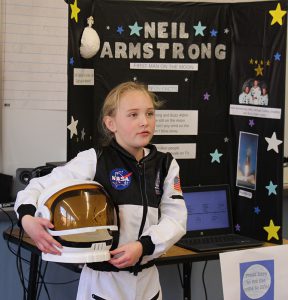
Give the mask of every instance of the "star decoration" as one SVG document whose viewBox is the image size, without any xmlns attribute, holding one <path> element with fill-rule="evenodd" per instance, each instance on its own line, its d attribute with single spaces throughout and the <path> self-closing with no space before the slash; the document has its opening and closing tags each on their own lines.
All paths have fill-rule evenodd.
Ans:
<svg viewBox="0 0 288 300">
<path fill-rule="evenodd" d="M 269 197 L 272 193 L 273 194 L 277 195 L 276 189 L 278 185 L 274 185 L 272 181 L 271 180 L 268 186 L 265 186 L 268 191 L 269 191 L 268 195 Z"/>
<path fill-rule="evenodd" d="M 210 94 L 209 96 L 208 92 L 205 92 L 204 96 L 203 94 L 203 99 L 207 101 L 209 100 Z"/>
<path fill-rule="evenodd" d="M 250 119 L 249 122 L 249 126 L 252 127 L 255 125 L 254 119 Z"/>
<path fill-rule="evenodd" d="M 279 231 L 280 227 L 281 226 L 275 226 L 273 221 L 271 218 L 269 226 L 267 226 L 263 227 L 266 232 L 268 232 L 268 236 L 267 238 L 268 242 L 271 238 L 274 238 L 278 240 L 279 240 L 279 237 L 277 232 Z"/>
<path fill-rule="evenodd" d="M 107 30 L 110 30 L 110 26 L 108 24 L 106 27 Z"/>
<path fill-rule="evenodd" d="M 225 28 L 224 31 L 225 34 L 228 34 L 229 33 L 229 29 L 227 28 Z"/>
<path fill-rule="evenodd" d="M 259 63 L 257 67 L 258 68 L 253 69 L 256 71 L 256 76 L 260 76 L 259 75 L 263 76 L 263 69 L 260 65 Z"/>
<path fill-rule="evenodd" d="M 212 163 L 215 161 L 219 163 L 220 163 L 220 158 L 223 154 L 218 152 L 218 149 L 217 149 L 212 153 L 210 153 L 211 157 L 212 157 L 211 162 Z"/>
<path fill-rule="evenodd" d="M 270 151 L 272 149 L 277 153 L 279 153 L 278 146 L 284 142 L 282 141 L 277 139 L 276 134 L 274 131 L 271 137 L 272 138 L 265 137 L 265 141 L 266 140 L 268 144 L 267 151 Z"/>
<path fill-rule="evenodd" d="M 74 18 L 77 23 L 78 21 L 78 14 L 80 11 L 79 7 L 77 5 L 77 0 L 75 0 L 73 4 L 70 4 L 71 10 L 71 19 L 73 19 Z"/>
<path fill-rule="evenodd" d="M 74 58 L 72 56 L 69 60 L 69 64 L 73 66 L 74 64 Z"/>
<path fill-rule="evenodd" d="M 190 81 L 189 80 L 187 77 L 183 80 L 186 82 Z"/>
<path fill-rule="evenodd" d="M 281 10 L 281 6 L 280 3 L 278 3 L 276 9 L 277 10 L 270 10 L 269 12 L 270 14 L 273 18 L 271 22 L 271 25 L 274 25 L 275 23 L 279 23 L 279 25 L 282 25 L 283 24 L 282 19 L 286 13 L 286 11 Z"/>
<path fill-rule="evenodd" d="M 84 127 L 81 131 L 81 140 L 84 140 L 85 136 L 86 133 Z"/>
<path fill-rule="evenodd" d="M 140 36 L 140 30 L 144 28 L 142 27 L 140 27 L 136 21 L 134 24 L 135 25 L 129 25 L 130 31 L 131 29 L 130 36 L 134 34 L 138 36 Z"/>
<path fill-rule="evenodd" d="M 281 55 L 278 51 L 274 56 L 275 61 L 280 61 L 281 57 Z"/>
<path fill-rule="evenodd" d="M 235 225 L 235 230 L 239 232 L 240 230 L 240 225 L 238 224 Z"/>
<path fill-rule="evenodd" d="M 117 30 L 117 34 L 118 33 L 121 35 L 124 31 L 123 26 L 118 26 Z"/>
<path fill-rule="evenodd" d="M 257 206 L 255 207 L 254 208 L 254 213 L 258 215 L 259 215 L 259 214 L 261 211 L 259 207 Z"/>
<path fill-rule="evenodd" d="M 210 31 L 211 37 L 216 37 L 218 33 L 218 31 L 214 29 L 213 29 Z"/>
<path fill-rule="evenodd" d="M 74 134 L 77 136 L 78 135 L 77 128 L 78 120 L 74 120 L 73 116 L 71 116 L 71 122 L 67 127 L 70 131 L 70 138 L 71 140 Z"/>
<path fill-rule="evenodd" d="M 199 35 L 204 36 L 204 32 L 203 32 L 206 28 L 206 26 L 202 26 L 202 25 L 200 20 L 196 26 L 193 26 L 193 27 L 195 30 L 195 36 Z"/>
<path fill-rule="evenodd" d="M 249 64 L 253 64 L 254 62 L 252 58 L 249 60 Z"/>
<path fill-rule="evenodd" d="M 133 81 L 137 81 L 137 77 L 133 77 Z"/>
<path fill-rule="evenodd" d="M 227 137 L 225 137 L 224 140 L 225 143 L 228 143 L 229 142 L 229 138 Z"/>
<path fill-rule="evenodd" d="M 267 60 L 266 65 L 269 66 L 270 66 L 270 60 Z"/>
</svg>

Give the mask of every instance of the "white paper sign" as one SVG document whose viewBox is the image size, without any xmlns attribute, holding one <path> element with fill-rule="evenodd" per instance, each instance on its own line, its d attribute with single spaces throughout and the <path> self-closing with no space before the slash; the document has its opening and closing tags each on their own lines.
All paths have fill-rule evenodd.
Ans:
<svg viewBox="0 0 288 300">
<path fill-rule="evenodd" d="M 180 144 L 176 143 L 178 144 L 155 144 L 156 148 L 160 151 L 166 153 L 166 152 L 170 152 L 176 160 L 177 159 L 195 159 L 196 157 L 196 144 L 194 143 L 186 143 Z"/>
<path fill-rule="evenodd" d="M 156 110 L 156 122 L 155 135 L 198 135 L 198 110 Z"/>
<path fill-rule="evenodd" d="M 278 246 L 262 247 L 238 251 L 225 252 L 220 254 L 220 262 L 224 300 L 249 300 L 253 299 L 266 300 L 281 300 L 288 299 L 288 291 L 287 287 L 288 273 L 288 245 L 282 245 Z"/>
<path fill-rule="evenodd" d="M 198 71 L 198 63 L 130 63 L 130 69 L 134 69 L 153 70 L 164 70 L 183 71 Z"/>
<path fill-rule="evenodd" d="M 252 199 L 253 194 L 250 192 L 240 189 L 239 192 L 239 196 L 246 197 L 244 198 Z"/>
<path fill-rule="evenodd" d="M 277 119 L 281 119 L 281 109 L 277 108 L 271 108 L 255 106 L 247 105 L 237 105 L 231 104 L 230 107 L 230 115 L 247 116 L 260 118 Z"/>
<path fill-rule="evenodd" d="M 152 92 L 167 92 L 171 93 L 172 92 L 177 93 L 178 91 L 178 85 L 148 85 L 148 90 Z"/>
<path fill-rule="evenodd" d="M 94 85 L 94 69 L 88 69 L 78 68 L 74 68 L 74 75 L 73 84 L 76 85 Z"/>
</svg>

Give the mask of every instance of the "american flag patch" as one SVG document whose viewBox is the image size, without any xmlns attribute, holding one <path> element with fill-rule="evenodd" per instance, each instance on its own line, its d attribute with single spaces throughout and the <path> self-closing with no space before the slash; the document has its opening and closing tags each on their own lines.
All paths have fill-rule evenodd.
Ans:
<svg viewBox="0 0 288 300">
<path fill-rule="evenodd" d="M 175 190 L 181 192 L 180 177 L 178 176 L 174 178 L 174 184 L 173 185 Z"/>
</svg>

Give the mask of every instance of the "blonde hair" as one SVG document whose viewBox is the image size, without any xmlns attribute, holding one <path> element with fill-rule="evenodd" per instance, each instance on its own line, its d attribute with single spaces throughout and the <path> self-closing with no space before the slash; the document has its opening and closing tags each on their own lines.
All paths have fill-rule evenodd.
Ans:
<svg viewBox="0 0 288 300">
<path fill-rule="evenodd" d="M 149 96 L 152 102 L 154 109 L 160 108 L 163 102 L 158 100 L 157 96 L 152 92 L 149 91 L 147 85 L 140 83 L 130 81 L 132 82 L 125 82 L 118 85 L 112 89 L 106 97 L 102 108 L 101 113 L 99 120 L 99 130 L 102 136 L 102 145 L 106 145 L 109 144 L 114 135 L 106 126 L 103 119 L 107 116 L 114 117 L 120 102 L 122 96 L 126 93 L 132 91 L 140 91 L 144 93 Z"/>
</svg>

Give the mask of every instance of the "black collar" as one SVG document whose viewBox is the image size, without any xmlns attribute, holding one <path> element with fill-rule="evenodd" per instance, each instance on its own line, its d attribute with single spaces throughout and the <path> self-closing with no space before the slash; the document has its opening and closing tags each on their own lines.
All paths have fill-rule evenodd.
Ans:
<svg viewBox="0 0 288 300">
<path fill-rule="evenodd" d="M 115 139 L 112 139 L 109 146 L 110 146 L 115 149 L 125 156 L 131 159 L 136 161 L 135 157 L 132 155 L 122 147 L 119 145 Z M 150 151 L 148 155 L 143 157 L 139 162 L 143 162 L 144 161 L 149 160 L 155 156 L 157 151 L 157 149 L 154 145 L 150 144 L 149 144 L 145 146 L 146 149 L 147 147 Z"/>
</svg>

